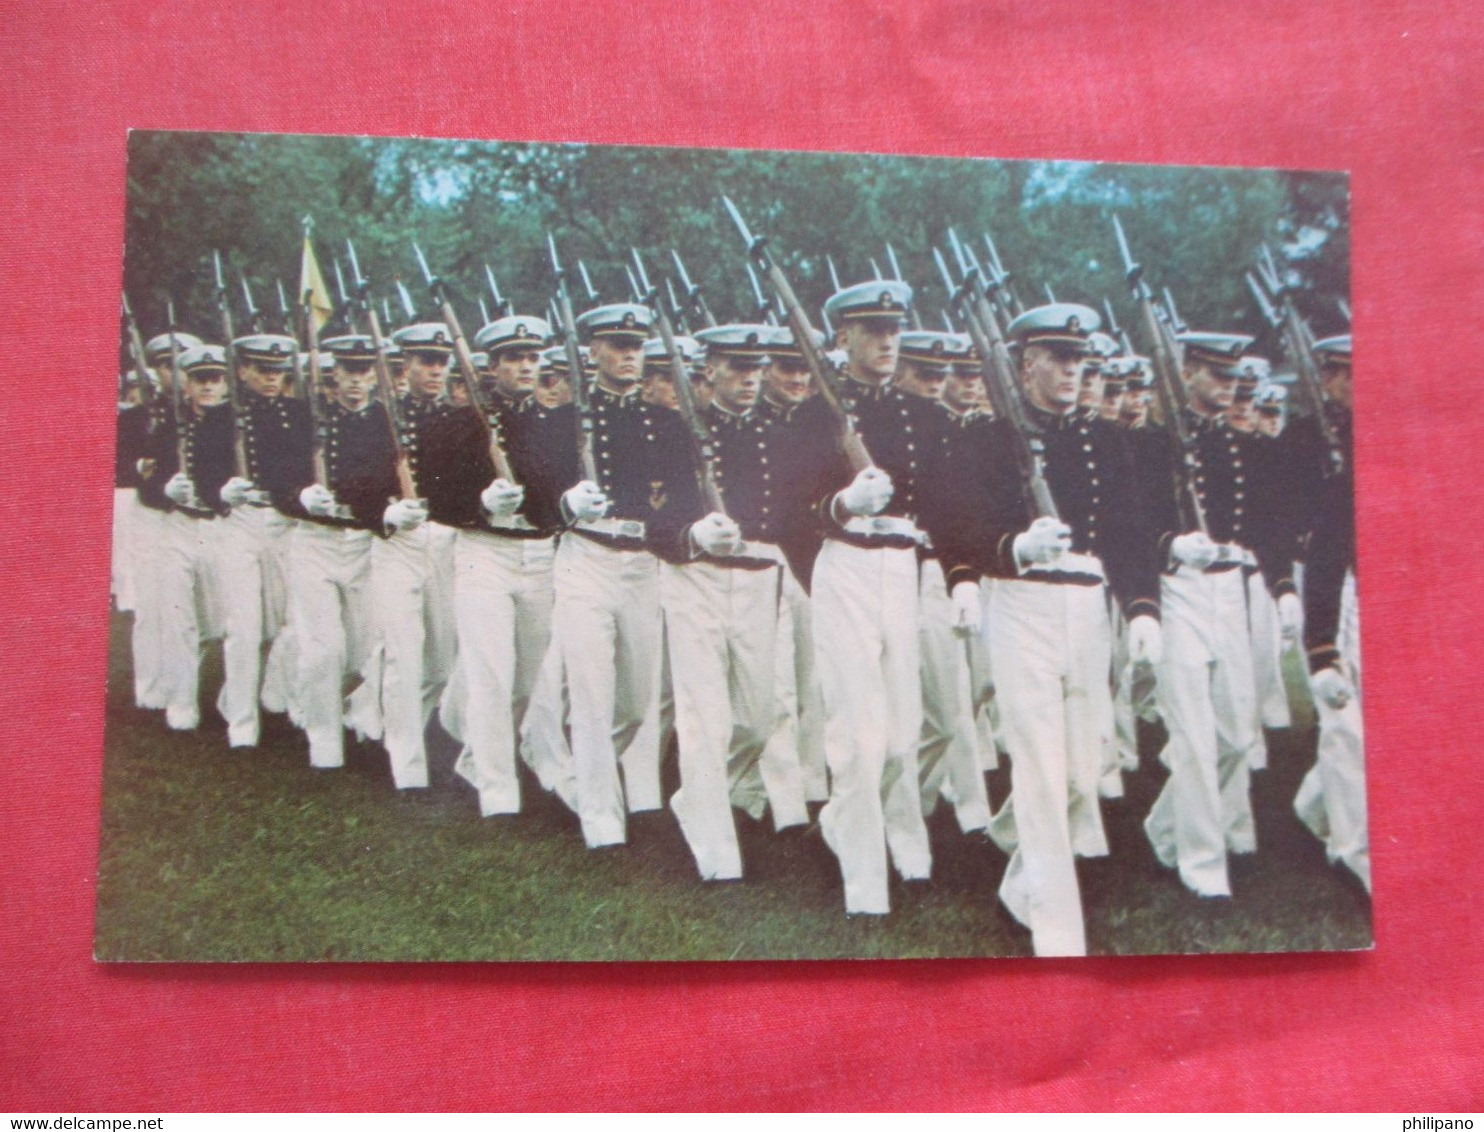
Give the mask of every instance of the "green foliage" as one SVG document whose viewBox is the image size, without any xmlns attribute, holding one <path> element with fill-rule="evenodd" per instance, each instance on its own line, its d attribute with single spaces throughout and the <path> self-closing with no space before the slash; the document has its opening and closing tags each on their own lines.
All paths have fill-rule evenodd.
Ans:
<svg viewBox="0 0 1484 1132">
<path fill-rule="evenodd" d="M 1287 254 L 1291 277 L 1321 330 L 1331 327 L 1338 299 L 1349 298 L 1348 183 L 1343 174 L 852 155 L 394 139 L 137 132 L 131 136 L 125 283 L 147 334 L 163 326 L 165 295 L 176 298 L 183 328 L 219 338 L 209 263 L 214 247 L 253 284 L 260 306 L 273 308 L 273 279 L 296 290 L 303 217 L 313 216 L 315 246 L 329 281 L 350 237 L 377 296 L 394 297 L 394 279 L 403 278 L 426 316 L 432 308 L 410 247 L 415 238 L 451 285 L 461 317 L 472 334 L 487 262 L 519 310 L 542 313 L 553 284 L 544 236 L 554 234 L 566 262 L 585 261 L 604 300 L 628 298 L 624 266 L 631 246 L 642 251 L 655 281 L 670 270 L 669 250 L 678 249 L 720 318 L 745 318 L 753 310 L 742 243 L 718 202 L 723 191 L 735 200 L 755 231 L 767 234 L 805 304 L 816 309 L 831 291 L 825 256 L 833 257 L 846 283 L 870 277 L 872 260 L 889 273 L 884 247 L 891 242 L 925 319 L 935 325 L 946 297 L 930 258 L 950 226 L 977 245 L 990 232 L 1024 302 L 1035 303 L 1048 284 L 1059 298 L 1098 305 L 1108 296 L 1124 321 L 1134 323 L 1109 219 L 1119 213 L 1153 286 L 1169 288 L 1192 326 L 1264 333 L 1241 277 L 1262 241 Z"/>
</svg>

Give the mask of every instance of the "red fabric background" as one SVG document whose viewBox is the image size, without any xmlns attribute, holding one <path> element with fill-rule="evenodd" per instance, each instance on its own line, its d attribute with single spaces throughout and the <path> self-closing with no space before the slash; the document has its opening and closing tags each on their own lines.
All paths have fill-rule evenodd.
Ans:
<svg viewBox="0 0 1484 1132">
<path fill-rule="evenodd" d="M 1435 1112 L 1481 1106 L 1484 1078 L 1479 851 L 1478 543 L 1479 369 L 1484 129 L 1484 6 L 1459 2 L 997 2 L 655 3 L 642 6 L 406 3 L 375 17 L 342 0 L 300 5 L 2 0 L 0 142 L 0 557 L 5 585 L 0 727 L 0 1107 L 37 1110 L 592 1107 L 1368 1107 Z M 113 383 L 126 127 L 400 134 L 1333 168 L 1353 170 L 1360 490 L 1378 948 L 1373 955 L 1083 961 L 671 966 L 99 968 L 92 960 L 113 413 L 105 389 Z"/>
</svg>

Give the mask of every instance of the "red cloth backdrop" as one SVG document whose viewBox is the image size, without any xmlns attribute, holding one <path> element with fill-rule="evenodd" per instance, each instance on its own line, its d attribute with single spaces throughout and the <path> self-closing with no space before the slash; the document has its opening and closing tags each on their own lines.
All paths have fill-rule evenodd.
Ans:
<svg viewBox="0 0 1484 1132">
<path fill-rule="evenodd" d="M 594 1107 L 1368 1107 L 1437 1112 L 1478 1106 L 1483 1094 L 1480 846 L 1479 541 L 1481 210 L 1484 140 L 1484 7 L 1467 2 L 1316 0 L 1003 3 L 774 2 L 407 4 L 357 18 L 349 5 L 136 0 L 107 4 L 7 1 L 0 59 L 0 360 L 0 539 L 6 632 L 0 659 L 0 1106 L 44 1110 Z M 1353 172 L 1360 487 L 1377 948 L 1372 955 L 856 964 L 100 968 L 90 960 L 97 844 L 113 410 L 98 392 L 115 363 L 127 127 L 448 136 L 1345 169 Z"/>
</svg>

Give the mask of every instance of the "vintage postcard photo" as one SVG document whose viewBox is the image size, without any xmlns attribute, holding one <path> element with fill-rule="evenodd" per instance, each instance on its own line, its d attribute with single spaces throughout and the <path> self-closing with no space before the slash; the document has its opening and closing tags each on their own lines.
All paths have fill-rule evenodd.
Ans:
<svg viewBox="0 0 1484 1132">
<path fill-rule="evenodd" d="M 1352 475 L 1349 182 L 1345 173 L 405 139 L 138 132 L 130 134 L 119 368 L 111 629 L 96 956 L 105 961 L 643 960 L 1040 956 L 1363 949 L 1372 944 Z"/>
</svg>

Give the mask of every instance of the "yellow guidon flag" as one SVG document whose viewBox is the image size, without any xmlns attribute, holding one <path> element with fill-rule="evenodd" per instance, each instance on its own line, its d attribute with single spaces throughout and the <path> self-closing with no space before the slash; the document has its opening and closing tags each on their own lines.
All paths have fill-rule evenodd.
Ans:
<svg viewBox="0 0 1484 1132">
<path fill-rule="evenodd" d="M 306 217 L 302 255 L 299 294 L 301 301 L 308 295 L 308 305 L 315 322 L 316 333 L 322 329 L 334 313 L 334 306 L 329 289 L 319 268 L 310 237 L 312 221 Z"/>
</svg>

